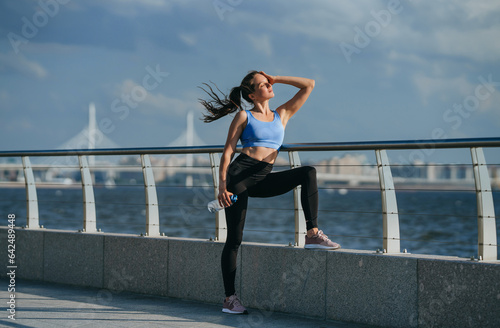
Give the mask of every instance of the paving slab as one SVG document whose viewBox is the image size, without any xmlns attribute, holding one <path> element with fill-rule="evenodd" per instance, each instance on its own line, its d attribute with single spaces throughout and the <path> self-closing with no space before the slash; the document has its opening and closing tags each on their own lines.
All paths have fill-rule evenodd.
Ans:
<svg viewBox="0 0 500 328">
<path fill-rule="evenodd" d="M 35 281 L 20 280 L 16 282 L 15 301 L 15 320 L 8 319 L 8 311 L 4 310 L 0 322 L 1 327 L 105 327 L 173 327 L 177 328 L 192 327 L 214 328 L 235 327 L 297 328 L 302 327 L 327 328 L 366 328 L 374 326 L 334 321 L 322 320 L 276 312 L 267 312 L 256 309 L 250 309 L 250 315 L 231 315 L 222 313 L 221 305 L 197 302 L 173 298 L 145 295 L 136 293 L 112 291 L 89 287 L 79 287 L 68 285 Z M 8 280 L 0 279 L 0 298 L 2 303 L 9 301 Z"/>
</svg>

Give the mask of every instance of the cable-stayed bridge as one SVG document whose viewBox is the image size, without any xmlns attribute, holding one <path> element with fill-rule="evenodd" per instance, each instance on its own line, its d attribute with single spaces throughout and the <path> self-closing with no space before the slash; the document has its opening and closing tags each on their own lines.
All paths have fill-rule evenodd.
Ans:
<svg viewBox="0 0 500 328">
<path fill-rule="evenodd" d="M 89 103 L 89 117 L 88 124 L 79 132 L 71 138 L 56 148 L 57 150 L 72 149 L 120 148 L 121 147 L 99 129 L 96 118 L 96 108 L 94 103 Z M 193 186 L 193 174 L 211 174 L 210 167 L 203 167 L 195 166 L 193 154 L 185 154 L 187 155 L 167 156 L 158 155 L 153 157 L 152 161 L 159 166 L 164 168 L 163 172 L 159 172 L 158 176 L 163 177 L 176 174 L 181 172 L 186 174 L 186 186 Z M 62 180 L 66 183 L 72 183 L 71 179 L 66 178 L 62 179 L 57 177 L 64 171 L 74 171 L 78 164 L 78 159 L 74 156 L 60 156 L 56 157 L 36 157 L 31 160 L 34 171 L 45 171 L 43 175 L 43 181 L 49 181 Z M 88 159 L 89 166 L 93 167 L 93 172 L 100 171 L 105 173 L 107 182 L 112 184 L 118 172 L 140 172 L 141 166 L 133 167 L 129 165 L 120 165 L 120 163 L 127 162 L 126 158 L 114 156 L 89 156 Z M 200 146 L 206 145 L 203 141 L 197 134 L 194 127 L 194 116 L 193 112 L 188 112 L 186 119 L 186 128 L 179 137 L 168 144 L 167 147 Z M 0 170 L 8 170 L 12 168 L 12 164 L 0 163 Z M 17 176 L 22 179 L 22 171 Z"/>
<path fill-rule="evenodd" d="M 325 167 L 319 162 L 318 169 L 318 179 L 320 184 L 331 184 L 353 186 L 378 183 L 378 175 L 376 166 L 367 166 L 362 159 L 347 154 L 345 158 L 329 160 Z M 209 177 L 205 181 L 210 181 L 211 170 L 207 156 L 199 155 L 195 159 L 193 153 L 184 155 L 155 155 L 151 159 L 155 168 L 155 179 L 162 181 L 167 177 L 185 173 L 185 186 L 193 186 L 193 176 L 197 175 Z M 428 165 L 419 171 L 426 170 L 421 176 L 401 177 L 395 176 L 395 183 L 410 183 L 427 184 L 444 183 L 452 185 L 457 184 L 473 184 L 473 178 L 472 167 L 458 170 L 450 164 L 450 168 Z M 92 102 L 89 106 L 89 123 L 77 134 L 61 145 L 56 149 L 85 149 L 108 148 L 119 148 L 118 144 L 113 141 L 100 130 L 96 121 L 96 107 Z M 39 180 L 48 182 L 61 181 L 70 184 L 75 183 L 63 173 L 70 171 L 75 171 L 78 167 L 77 156 L 63 157 L 36 158 L 32 158 L 32 167 L 37 171 L 44 172 Z M 121 172 L 141 172 L 141 166 L 122 157 L 114 156 L 89 156 L 88 160 L 93 172 L 102 172 L 107 185 L 112 185 Z M 186 118 L 186 128 L 179 137 L 168 144 L 169 147 L 197 146 L 206 145 L 197 134 L 194 127 L 194 112 L 188 112 Z M 0 163 L 0 171 L 8 171 L 14 165 Z M 447 177 L 440 177 L 436 170 L 446 169 L 449 171 Z M 492 175 L 494 180 L 498 180 L 500 169 L 496 168 Z M 1 173 L 0 180 L 10 179 Z M 17 175 L 21 180 L 24 175 L 20 171 Z"/>
</svg>

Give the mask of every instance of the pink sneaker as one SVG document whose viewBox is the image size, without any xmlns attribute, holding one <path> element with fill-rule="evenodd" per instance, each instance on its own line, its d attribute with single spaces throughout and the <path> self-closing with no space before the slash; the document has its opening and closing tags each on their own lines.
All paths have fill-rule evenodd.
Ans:
<svg viewBox="0 0 500 328">
<path fill-rule="evenodd" d="M 338 249 L 342 247 L 340 245 L 336 243 L 331 241 L 320 229 L 317 234 L 312 237 L 305 236 L 305 244 L 304 248 L 309 249 Z"/>
<path fill-rule="evenodd" d="M 242 305 L 240 300 L 239 299 L 236 295 L 231 295 L 228 300 L 224 300 L 223 307 L 222 311 L 226 313 L 235 314 L 248 314 L 246 308 Z"/>
</svg>

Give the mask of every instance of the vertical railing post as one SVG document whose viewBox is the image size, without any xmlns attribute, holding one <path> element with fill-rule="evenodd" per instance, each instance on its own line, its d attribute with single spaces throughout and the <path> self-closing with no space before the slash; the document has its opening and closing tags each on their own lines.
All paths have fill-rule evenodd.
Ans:
<svg viewBox="0 0 500 328">
<path fill-rule="evenodd" d="M 225 242 L 227 235 L 227 228 L 225 215 L 225 211 L 222 210 L 215 213 L 215 239 L 218 241 Z M 218 196 L 219 178 L 219 169 L 220 161 L 218 153 L 209 153 L 214 189 L 214 196 L 216 200 Z"/>
<path fill-rule="evenodd" d="M 401 253 L 400 242 L 400 235 L 399 222 L 398 209 L 393 179 L 386 150 L 376 150 L 376 155 L 379 177 L 382 200 L 383 224 L 383 247 L 387 253 Z"/>
<path fill-rule="evenodd" d="M 142 154 L 141 157 L 142 168 L 144 180 L 146 201 L 146 236 L 160 236 L 159 217 L 159 212 L 157 195 L 153 171 L 149 155 L 147 154 Z"/>
<path fill-rule="evenodd" d="M 306 227 L 306 222 L 301 202 L 301 187 L 299 186 L 294 189 L 293 193 L 294 197 L 294 207 L 295 229 L 295 246 L 303 247 L 305 243 Z M 300 158 L 298 152 L 294 151 L 288 152 L 289 158 L 290 167 L 293 169 L 301 166 Z"/>
<path fill-rule="evenodd" d="M 473 166 L 477 203 L 478 237 L 478 255 L 480 259 L 491 261 L 497 261 L 497 241 L 496 230 L 495 213 L 492 192 L 491 182 L 489 176 L 486 162 L 482 148 L 476 147 L 472 147 L 471 151 Z"/>
<path fill-rule="evenodd" d="M 97 232 L 96 223 L 96 214 L 94 193 L 93 186 L 92 176 L 90 170 L 88 162 L 85 156 L 79 155 L 78 157 L 80 166 L 82 186 L 84 215 L 83 220 L 83 232 Z"/>
<path fill-rule="evenodd" d="M 39 218 L 38 203 L 36 187 L 32 167 L 28 156 L 23 156 L 22 159 L 23 165 L 23 169 L 25 181 L 26 198 L 27 204 L 27 223 L 26 227 L 30 229 L 36 229 L 40 228 L 39 223 Z"/>
</svg>

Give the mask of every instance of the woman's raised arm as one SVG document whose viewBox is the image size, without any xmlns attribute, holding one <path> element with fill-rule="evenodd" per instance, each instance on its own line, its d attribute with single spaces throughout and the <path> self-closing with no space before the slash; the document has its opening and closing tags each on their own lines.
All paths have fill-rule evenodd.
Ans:
<svg viewBox="0 0 500 328">
<path fill-rule="evenodd" d="M 314 88 L 315 81 L 304 77 L 288 76 L 275 76 L 269 75 L 261 71 L 260 74 L 264 75 L 271 84 L 279 83 L 292 85 L 295 87 L 300 89 L 291 99 L 276 109 L 281 118 L 284 128 L 289 120 L 304 104 Z"/>
<path fill-rule="evenodd" d="M 285 76 L 272 76 L 260 71 L 260 74 L 264 75 L 268 80 L 272 84 L 279 83 L 291 85 L 296 87 L 300 89 L 291 99 L 277 108 L 276 110 L 280 116 L 284 127 L 285 127 L 288 121 L 302 106 L 308 98 L 315 86 L 315 80 L 301 77 Z"/>
</svg>

